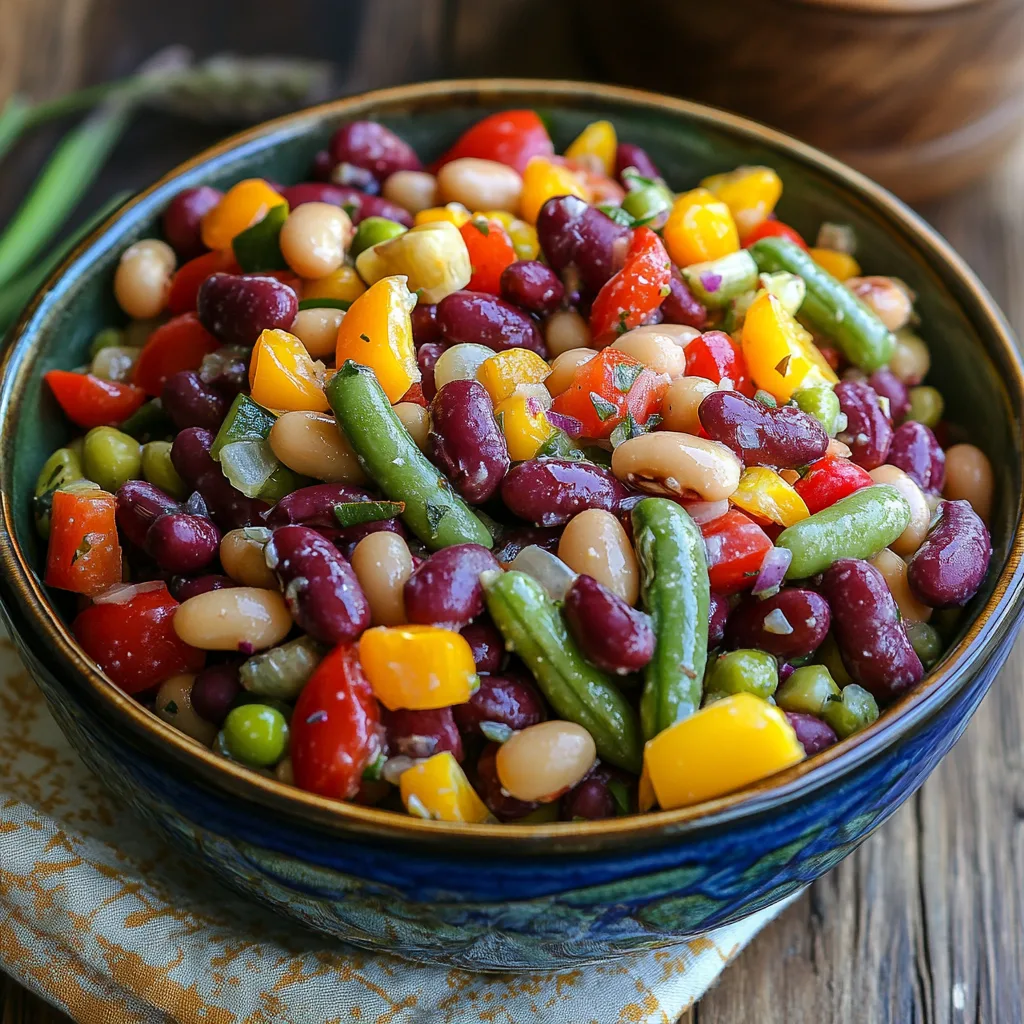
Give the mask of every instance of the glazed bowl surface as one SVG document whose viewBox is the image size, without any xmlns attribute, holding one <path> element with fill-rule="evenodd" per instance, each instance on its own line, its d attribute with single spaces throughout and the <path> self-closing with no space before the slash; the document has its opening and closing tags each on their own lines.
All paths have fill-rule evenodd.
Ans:
<svg viewBox="0 0 1024 1024">
<path fill-rule="evenodd" d="M 87 764 L 133 809 L 230 886 L 327 935 L 416 959 L 481 970 L 554 969 L 685 939 L 774 903 L 824 873 L 855 848 L 914 792 L 962 732 L 1007 655 L 1022 611 L 1022 366 L 1009 327 L 988 294 L 947 244 L 896 199 L 852 170 L 777 132 L 712 109 L 647 93 L 579 82 L 487 81 L 420 84 L 341 100 L 263 125 L 200 154 L 130 202 L 79 247 L 36 298 L 12 336 L 0 384 L 0 593 L 5 620 L 61 727 Z M 341 121 L 378 118 L 413 144 L 425 162 L 438 156 L 464 128 L 488 112 L 517 107 L 541 110 L 560 150 L 592 119 L 608 117 L 623 139 L 646 147 L 675 188 L 690 187 L 707 174 L 745 164 L 770 164 L 785 181 L 780 217 L 811 236 L 823 219 L 853 224 L 865 271 L 900 276 L 914 289 L 934 364 L 929 380 L 943 391 L 949 415 L 989 454 L 996 472 L 993 568 L 941 663 L 872 727 L 808 761 L 745 791 L 692 808 L 600 822 L 478 826 L 449 825 L 326 800 L 248 772 L 199 747 L 116 689 L 77 647 L 67 626 L 74 604 L 42 586 L 38 570 L 44 553 L 33 528 L 30 500 L 36 475 L 49 453 L 69 438 L 68 426 L 41 381 L 46 370 L 81 365 L 93 333 L 120 318 L 110 288 L 118 256 L 132 241 L 158 233 L 159 213 L 179 190 L 205 182 L 223 188 L 246 176 L 303 181 L 313 156 Z"/>
</svg>

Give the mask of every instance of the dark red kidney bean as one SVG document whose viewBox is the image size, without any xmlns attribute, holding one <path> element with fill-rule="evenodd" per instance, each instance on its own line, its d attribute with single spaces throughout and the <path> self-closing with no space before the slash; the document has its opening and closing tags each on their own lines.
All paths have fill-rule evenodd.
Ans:
<svg viewBox="0 0 1024 1024">
<path fill-rule="evenodd" d="M 253 347 L 264 329 L 289 330 L 298 310 L 298 299 L 294 290 L 273 277 L 257 275 L 215 273 L 206 279 L 199 289 L 197 304 L 199 320 L 205 328 L 226 344 Z"/>
<path fill-rule="evenodd" d="M 945 476 L 945 454 L 931 429 L 915 420 L 904 423 L 894 432 L 887 459 L 888 463 L 904 471 L 926 492 L 937 493 L 941 491 Z"/>
<path fill-rule="evenodd" d="M 677 269 L 673 266 L 669 286 L 669 294 L 658 307 L 665 323 L 690 326 L 698 330 L 704 330 L 708 322 L 707 308 L 695 297 Z"/>
<path fill-rule="evenodd" d="M 545 315 L 555 311 L 560 305 L 564 297 L 565 291 L 562 283 L 557 276 L 549 267 L 537 260 L 522 260 L 511 264 L 502 272 L 500 280 L 501 297 L 508 302 L 537 315 Z"/>
<path fill-rule="evenodd" d="M 446 384 L 434 395 L 430 405 L 430 427 L 427 440 L 427 457 L 443 471 L 459 495 L 468 502 L 478 505 L 494 495 L 509 469 L 510 459 L 506 440 L 495 419 L 490 397 L 479 382 L 471 380 L 454 380 Z"/>
<path fill-rule="evenodd" d="M 629 167 L 635 168 L 641 176 L 651 178 L 661 178 L 661 173 L 647 152 L 642 147 L 629 143 L 619 143 L 616 150 L 615 159 L 615 175 L 620 184 L 625 187 L 626 184 L 622 177 L 622 172 Z"/>
<path fill-rule="evenodd" d="M 207 250 L 201 239 L 201 223 L 203 216 L 220 202 L 223 194 L 220 190 L 205 185 L 183 190 L 171 200 L 162 217 L 163 236 L 175 251 L 181 263 L 203 254 Z"/>
<path fill-rule="evenodd" d="M 648 616 L 628 605 L 624 600 L 587 574 L 578 575 L 566 595 L 563 609 L 569 630 L 587 660 L 604 671 L 622 675 L 641 670 L 654 656 L 655 636 Z"/>
<path fill-rule="evenodd" d="M 177 433 L 172 445 L 171 460 L 177 472 L 191 489 L 199 492 L 207 506 L 211 517 L 218 527 L 224 531 L 262 523 L 262 518 L 269 508 L 268 504 L 258 499 L 250 499 L 233 488 L 209 453 L 215 436 L 210 431 L 197 427 L 191 427 Z"/>
<path fill-rule="evenodd" d="M 543 721 L 547 718 L 543 700 L 538 690 L 523 674 L 510 672 L 506 674 L 481 676 L 479 687 L 467 703 L 456 705 L 453 710 L 456 722 L 466 736 L 483 736 L 480 727 L 481 723 L 492 723 L 505 726 L 516 732 Z"/>
<path fill-rule="evenodd" d="M 462 343 L 473 343 L 483 345 L 497 352 L 513 348 L 526 348 L 546 357 L 546 347 L 538 326 L 528 314 L 493 295 L 485 292 L 457 291 L 437 303 L 437 321 L 447 346 Z"/>
<path fill-rule="evenodd" d="M 333 184 L 343 187 L 353 187 L 369 195 L 377 195 L 380 190 L 380 183 L 369 169 L 342 161 L 333 166 L 329 171 L 327 179 Z"/>
<path fill-rule="evenodd" d="M 521 818 L 535 810 L 539 803 L 521 801 L 504 792 L 497 774 L 496 763 L 496 755 L 499 748 L 498 743 L 490 743 L 480 752 L 475 771 L 475 787 L 482 800 L 495 816 L 502 821 L 510 821 Z"/>
<path fill-rule="evenodd" d="M 470 645 L 478 673 L 491 674 L 499 671 L 504 660 L 505 650 L 503 638 L 492 622 L 486 618 L 481 618 L 463 627 L 460 632 Z"/>
<path fill-rule="evenodd" d="M 464 756 L 462 739 L 454 719 L 452 708 L 446 707 L 441 709 L 421 710 L 408 710 L 404 709 L 393 711 L 382 709 L 382 722 L 385 728 L 389 753 L 415 758 L 426 758 L 438 753 L 449 752 L 461 763 Z"/>
<path fill-rule="evenodd" d="M 579 512 L 593 508 L 614 511 L 629 494 L 626 488 L 608 471 L 594 464 L 554 458 L 539 458 L 519 463 L 511 468 L 502 483 L 501 492 L 503 502 L 512 513 L 539 526 L 563 525 Z"/>
<path fill-rule="evenodd" d="M 314 530 L 305 526 L 289 525 L 277 529 L 264 550 L 267 564 L 276 574 L 284 592 L 285 600 L 297 624 L 313 638 L 332 645 L 353 640 L 370 626 L 370 607 L 351 565 L 330 542 Z"/>
<path fill-rule="evenodd" d="M 247 348 L 232 345 L 222 347 L 205 359 L 199 370 L 200 379 L 208 386 L 232 400 L 240 393 L 249 390 L 248 369 L 251 353 Z"/>
<path fill-rule="evenodd" d="M 406 615 L 409 622 L 417 624 L 442 624 L 452 627 L 464 625 L 481 614 L 485 606 L 484 593 L 479 577 L 483 571 L 501 569 L 489 550 L 480 545 L 470 543 L 450 546 L 434 553 L 412 572 L 405 584 L 404 597 Z"/>
<path fill-rule="evenodd" d="M 421 388 L 424 396 L 429 402 L 433 399 L 437 392 L 434 373 L 434 367 L 446 348 L 443 344 L 435 342 L 427 342 L 420 346 L 417 353 L 417 362 L 421 372 Z"/>
<path fill-rule="evenodd" d="M 796 588 L 787 588 L 764 600 L 747 599 L 740 603 L 728 617 L 725 630 L 726 644 L 731 648 L 758 648 L 783 659 L 795 659 L 812 654 L 823 642 L 831 624 L 831 612 L 827 601 L 815 591 Z M 780 626 L 785 629 L 787 623 L 792 632 L 782 633 L 772 630 Z M 786 623 L 781 622 L 776 613 L 780 613 Z"/>
<path fill-rule="evenodd" d="M 216 725 L 220 726 L 237 699 L 243 691 L 239 680 L 239 667 L 237 663 L 222 663 L 204 668 L 196 675 L 191 692 L 191 703 L 197 714 L 206 720 Z"/>
<path fill-rule="evenodd" d="M 191 370 L 183 370 L 170 375 L 164 382 L 161 393 L 161 399 L 164 409 L 178 430 L 194 427 L 199 427 L 216 433 L 228 410 L 229 402 L 224 395 L 203 382 L 198 372 Z"/>
<path fill-rule="evenodd" d="M 807 756 L 811 756 L 835 744 L 838 738 L 833 729 L 826 723 L 811 714 L 787 711 L 785 714 Z"/>
<path fill-rule="evenodd" d="M 845 665 L 853 680 L 873 694 L 879 701 L 890 701 L 909 689 L 923 677 L 923 667 L 904 630 L 895 601 L 881 572 L 868 562 L 856 559 L 839 559 L 821 576 L 820 591 L 832 609 L 832 629 Z"/>
<path fill-rule="evenodd" d="M 200 572 L 217 558 L 221 534 L 218 529 L 208 518 L 183 512 L 175 512 L 158 517 L 150 527 L 146 536 L 146 549 L 161 569 L 167 572 L 184 574 Z"/>
<path fill-rule="evenodd" d="M 829 436 L 819 421 L 794 406 L 772 408 L 734 391 L 714 391 L 699 404 L 698 415 L 702 426 L 710 437 L 726 445 L 748 466 L 770 466 L 782 468 L 793 468 L 805 465 L 822 457 L 828 448 Z"/>
<path fill-rule="evenodd" d="M 834 391 L 840 403 L 841 412 L 847 416 L 847 425 L 837 438 L 851 448 L 853 462 L 868 470 L 874 469 L 885 463 L 893 437 L 893 428 L 888 418 L 880 407 L 877 394 L 869 384 L 854 380 L 845 380 L 837 384 Z"/>
<path fill-rule="evenodd" d="M 425 344 L 440 342 L 442 336 L 440 327 L 437 321 L 436 304 L 424 303 L 417 303 L 412 312 L 411 317 L 414 345 L 418 348 Z"/>
<path fill-rule="evenodd" d="M 920 547 L 908 562 L 908 582 L 915 596 L 925 604 L 937 608 L 963 605 L 977 592 L 987 572 L 992 553 L 991 538 L 984 523 L 966 500 L 944 501 L 939 505 L 937 519 Z"/>
<path fill-rule="evenodd" d="M 532 545 L 538 546 L 552 553 L 556 553 L 562 532 L 561 527 L 547 527 L 519 526 L 503 528 L 493 553 L 498 561 L 503 564 L 511 562 L 523 548 Z"/>
<path fill-rule="evenodd" d="M 730 611 L 729 602 L 725 596 L 712 591 L 710 595 L 709 612 L 709 626 L 708 647 L 714 647 L 720 644 L 724 639 L 726 623 Z"/>
<path fill-rule="evenodd" d="M 181 604 L 192 597 L 215 590 L 232 588 L 238 586 L 236 582 L 225 575 L 213 574 L 207 574 L 196 577 L 189 577 L 177 576 L 172 578 L 169 585 L 172 594 Z"/>
<path fill-rule="evenodd" d="M 560 802 L 560 816 L 564 821 L 585 820 L 599 820 L 615 817 L 618 808 L 607 779 L 594 772 L 562 796 Z"/>
<path fill-rule="evenodd" d="M 325 182 L 329 181 L 331 172 L 335 166 L 335 162 L 329 150 L 323 148 L 315 154 L 312 162 L 310 174 L 313 179 L 318 182 Z"/>
<path fill-rule="evenodd" d="M 339 127 L 330 140 L 328 148 L 336 163 L 343 162 L 367 169 L 381 182 L 397 170 L 422 170 L 422 164 L 414 149 L 390 129 L 375 121 L 359 120 L 350 122 Z"/>
<path fill-rule="evenodd" d="M 324 483 L 297 489 L 278 501 L 266 517 L 266 525 L 273 529 L 286 525 L 297 524 L 318 528 L 338 529 L 338 523 L 333 511 L 337 504 L 376 500 L 366 491 L 348 485 Z"/>
<path fill-rule="evenodd" d="M 140 480 L 129 480 L 117 490 L 115 516 L 117 526 L 127 539 L 139 548 L 145 548 L 146 537 L 150 527 L 157 518 L 181 510 L 181 504 L 151 483 Z"/>
<path fill-rule="evenodd" d="M 868 383 L 880 397 L 887 398 L 889 402 L 890 418 L 893 424 L 898 424 L 903 421 L 910 407 L 908 387 L 888 368 L 883 367 L 872 374 L 868 379 Z"/>
</svg>

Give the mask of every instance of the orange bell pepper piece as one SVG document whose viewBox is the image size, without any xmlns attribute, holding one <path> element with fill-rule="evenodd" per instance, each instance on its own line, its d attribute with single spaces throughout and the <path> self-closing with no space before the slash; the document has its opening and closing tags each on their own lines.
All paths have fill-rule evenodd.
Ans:
<svg viewBox="0 0 1024 1024">
<path fill-rule="evenodd" d="M 97 488 L 93 491 L 77 492 L 55 491 L 52 498 L 51 525 L 44 582 L 49 586 L 93 597 L 122 581 L 122 558 L 115 520 L 116 500 L 114 496 Z"/>
<path fill-rule="evenodd" d="M 330 407 L 323 389 L 323 366 L 314 362 L 299 339 L 287 332 L 279 329 L 266 329 L 261 334 L 253 350 L 249 371 L 251 394 L 253 400 L 266 408 L 285 411 L 310 411 L 325 412 Z"/>
<path fill-rule="evenodd" d="M 540 210 L 549 199 L 558 196 L 571 195 L 589 201 L 590 197 L 589 192 L 578 176 L 570 169 L 542 157 L 535 157 L 527 165 L 523 174 L 523 189 L 520 200 L 520 212 L 523 219 L 531 224 L 535 224 Z"/>
<path fill-rule="evenodd" d="M 855 258 L 847 253 L 831 249 L 813 247 L 808 250 L 815 262 L 839 281 L 844 281 L 861 275 L 861 267 Z"/>
<path fill-rule="evenodd" d="M 237 183 L 226 192 L 218 204 L 204 215 L 201 224 L 202 243 L 212 250 L 227 250 L 236 236 L 264 218 L 271 208 L 283 204 L 287 207 L 287 201 L 262 178 L 250 178 Z"/>
<path fill-rule="evenodd" d="M 663 238 L 672 261 L 681 267 L 717 259 L 737 251 L 740 247 L 737 227 L 728 205 L 705 188 L 696 188 L 677 197 L 663 229 Z"/>
<path fill-rule="evenodd" d="M 430 820 L 481 823 L 492 819 L 489 810 L 473 789 L 460 765 L 449 750 L 434 755 L 402 773 L 399 779 L 400 794 L 407 811 L 412 815 Z"/>
<path fill-rule="evenodd" d="M 763 166 L 742 166 L 730 172 L 710 176 L 700 183 L 729 207 L 740 236 L 746 236 L 772 213 L 782 193 L 782 183 L 778 175 L 772 168 Z"/>
<path fill-rule="evenodd" d="M 500 279 L 503 271 L 518 259 L 514 246 L 503 225 L 499 222 L 477 215 L 461 226 L 460 231 L 468 252 L 472 269 L 472 276 L 466 287 L 472 291 L 480 291 L 500 295 Z"/>
</svg>

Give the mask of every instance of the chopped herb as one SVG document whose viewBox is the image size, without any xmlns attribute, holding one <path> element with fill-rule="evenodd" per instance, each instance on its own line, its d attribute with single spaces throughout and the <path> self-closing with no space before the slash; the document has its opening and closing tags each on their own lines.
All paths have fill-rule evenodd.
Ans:
<svg viewBox="0 0 1024 1024">
<path fill-rule="evenodd" d="M 362 332 L 359 336 L 361 340 L 369 344 L 371 339 L 370 339 L 368 335 Z"/>
<path fill-rule="evenodd" d="M 367 765 L 362 774 L 362 779 L 368 781 L 379 781 L 382 776 L 382 771 L 388 759 L 386 755 L 383 751 L 378 751 L 376 757 Z"/>
<path fill-rule="evenodd" d="M 668 297 L 671 293 L 671 288 L 669 285 L 665 285 L 660 289 L 659 293 L 662 298 Z"/>
<path fill-rule="evenodd" d="M 475 218 L 470 222 L 484 237 L 489 236 L 490 228 L 485 218 Z"/>
<path fill-rule="evenodd" d="M 769 408 L 777 408 L 777 400 L 769 393 L 762 389 L 758 389 L 754 395 L 754 399 L 761 404 Z"/>
<path fill-rule="evenodd" d="M 630 412 L 626 417 L 612 432 L 609 439 L 614 448 L 626 441 L 651 431 L 662 422 L 662 416 L 653 413 L 643 424 L 637 422 Z"/>
<path fill-rule="evenodd" d="M 436 537 L 440 524 L 446 516 L 448 511 L 446 507 L 432 504 L 427 502 L 425 508 L 425 512 L 432 537 Z"/>
<path fill-rule="evenodd" d="M 86 555 L 91 551 L 94 543 L 91 538 L 93 535 L 86 534 L 82 539 L 75 551 L 72 558 L 72 565 L 74 565 L 78 560 Z"/>
<path fill-rule="evenodd" d="M 618 407 L 614 404 L 595 392 L 590 392 L 590 400 L 596 414 L 602 423 L 618 412 Z"/>
<path fill-rule="evenodd" d="M 504 433 L 504 412 L 500 412 L 495 415 L 495 420 L 500 430 Z"/>
<path fill-rule="evenodd" d="M 392 519 L 402 514 L 405 509 L 405 502 L 381 501 L 343 502 L 335 505 L 333 511 L 338 524 L 343 528 L 367 523 Z"/>
<path fill-rule="evenodd" d="M 178 713 L 178 707 L 175 701 L 171 700 L 166 703 L 163 709 L 165 713 L 174 715 Z"/>
<path fill-rule="evenodd" d="M 620 310 L 619 315 L 619 321 L 616 327 L 616 333 L 620 335 L 627 333 L 629 329 L 627 321 L 628 320 L 629 310 Z"/>
<path fill-rule="evenodd" d="M 298 307 L 300 311 L 308 309 L 321 308 L 330 308 L 339 309 L 345 311 L 351 306 L 351 300 L 328 298 L 320 298 L 314 297 L 301 300 Z"/>
<path fill-rule="evenodd" d="M 635 218 L 627 211 L 620 206 L 608 204 L 598 206 L 598 209 L 617 224 L 622 226 L 631 227 L 635 226 Z"/>
<path fill-rule="evenodd" d="M 630 363 L 620 362 L 613 365 L 612 374 L 613 387 L 623 394 L 627 394 L 643 370 L 643 366 L 638 363 Z"/>
</svg>

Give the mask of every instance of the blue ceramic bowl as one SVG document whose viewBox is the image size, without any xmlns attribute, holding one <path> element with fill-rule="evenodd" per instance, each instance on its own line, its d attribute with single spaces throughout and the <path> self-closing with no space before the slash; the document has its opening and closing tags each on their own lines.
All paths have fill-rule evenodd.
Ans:
<svg viewBox="0 0 1024 1024">
<path fill-rule="evenodd" d="M 228 884 L 312 928 L 365 947 L 472 969 L 542 969 L 577 964 L 696 935 L 767 906 L 822 875 L 858 845 L 912 794 L 960 735 L 1008 653 L 1021 610 L 1022 373 L 1010 331 L 989 296 L 946 244 L 898 201 L 862 177 L 814 150 L 747 121 L 687 103 L 638 92 L 572 83 L 499 81 L 412 86 L 336 102 L 265 125 L 205 152 L 135 199 L 78 249 L 35 300 L 7 351 L 0 397 L 0 553 L 4 615 L 59 724 L 86 762 L 136 811 Z M 447 825 L 321 799 L 244 771 L 193 744 L 112 686 L 76 645 L 65 624 L 71 605 L 40 583 L 41 553 L 30 516 L 30 490 L 45 456 L 67 438 L 67 427 L 40 381 L 45 370 L 81 364 L 91 334 L 117 317 L 110 286 L 118 254 L 132 241 L 155 233 L 159 213 L 178 190 L 204 182 L 222 187 L 253 174 L 298 181 L 337 123 L 356 117 L 379 117 L 431 159 L 483 113 L 511 106 L 543 109 L 559 148 L 595 117 L 611 118 L 623 138 L 646 146 L 676 187 L 739 164 L 771 164 L 786 182 L 780 216 L 809 233 L 824 219 L 853 224 L 867 270 L 898 275 L 914 287 L 936 367 L 929 379 L 944 391 L 952 420 L 964 424 L 992 459 L 997 474 L 993 569 L 941 665 L 872 727 L 819 756 L 743 792 L 701 806 L 609 821 L 521 827 Z"/>
</svg>

